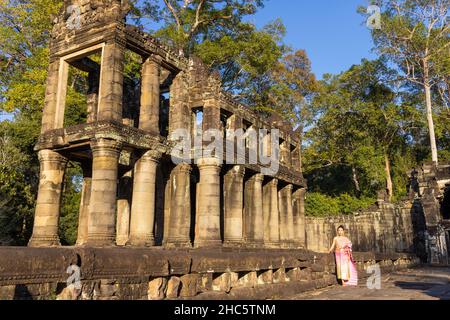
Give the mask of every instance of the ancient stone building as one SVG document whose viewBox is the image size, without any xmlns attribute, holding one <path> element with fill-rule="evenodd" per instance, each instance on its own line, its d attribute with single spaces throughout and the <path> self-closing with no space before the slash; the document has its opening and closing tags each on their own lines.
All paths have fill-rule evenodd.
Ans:
<svg viewBox="0 0 450 320">
<path fill-rule="evenodd" d="M 421 237 L 427 256 L 427 262 L 434 264 L 446 264 L 450 263 L 449 257 L 450 255 L 450 163 L 440 163 L 438 166 L 433 163 L 426 163 L 416 170 L 415 168 L 410 175 L 411 180 L 410 189 L 410 198 L 415 200 L 417 204 L 417 215 L 423 217 L 423 222 L 424 226 L 417 235 Z"/>
<path fill-rule="evenodd" d="M 50 45 L 50 60 L 41 135 L 35 149 L 39 155 L 41 171 L 33 234 L 28 247 L 0 247 L 0 299 L 182 299 L 191 298 L 278 299 L 284 296 L 336 284 L 334 256 L 323 253 L 330 246 L 338 224 L 345 223 L 357 250 L 354 255 L 361 281 L 370 275 L 364 271 L 376 264 L 385 272 L 416 265 L 418 260 L 411 247 L 415 240 L 414 219 L 415 203 L 409 202 L 402 209 L 381 201 L 373 211 L 353 217 L 336 217 L 332 220 L 305 218 L 304 203 L 306 184 L 301 171 L 301 135 L 275 116 L 264 119 L 232 99 L 221 90 L 219 76 L 210 73 L 201 62 L 194 58 L 186 59 L 126 22 L 127 6 L 124 0 L 66 0 L 55 22 Z M 68 163 L 78 163 L 83 171 L 77 246 L 59 248 L 58 228 L 64 176 Z M 74 104 L 67 98 L 75 76 L 85 79 L 85 104 Z M 68 120 L 71 109 L 84 107 L 87 117 L 83 123 L 73 124 Z M 223 143 L 227 160 L 231 157 L 234 161 L 224 161 L 220 144 L 211 150 L 211 141 Z M 262 154 L 276 155 L 276 171 Z M 229 132 L 245 132 L 244 139 L 230 138 Z M 271 135 L 250 134 L 262 130 L 270 131 Z M 204 138 L 214 131 L 216 135 Z"/>
<path fill-rule="evenodd" d="M 306 184 L 301 171 L 301 148 L 300 135 L 274 116 L 265 120 L 221 91 L 219 75 L 209 73 L 202 63 L 194 58 L 186 59 L 133 26 L 126 24 L 125 17 L 128 11 L 126 1 L 114 0 L 93 1 L 73 0 L 65 1 L 51 34 L 50 60 L 41 135 L 35 149 L 39 155 L 41 170 L 33 233 L 29 247 L 59 246 L 58 227 L 63 180 L 68 161 L 79 163 L 83 169 L 83 183 L 80 207 L 77 245 L 90 247 L 124 245 L 142 247 L 163 246 L 171 248 L 187 247 L 238 246 L 261 248 L 302 248 L 305 244 L 304 196 Z M 281 162 L 279 170 L 271 175 L 263 174 L 266 165 L 263 161 L 228 164 L 214 152 L 205 157 L 207 144 L 189 146 L 189 158 L 175 164 L 171 156 L 178 141 L 177 129 L 195 136 L 212 129 L 222 132 L 225 139 L 228 130 L 280 130 L 279 141 L 263 142 L 270 135 L 258 137 L 257 147 L 279 145 Z M 76 71 L 84 74 L 89 87 L 86 92 L 87 122 L 74 125 L 66 125 L 67 105 L 66 101 L 68 81 Z M 136 58 L 141 65 L 137 81 L 126 74 L 123 68 L 130 56 Z M 244 159 L 249 159 L 254 151 L 246 144 Z"/>
</svg>

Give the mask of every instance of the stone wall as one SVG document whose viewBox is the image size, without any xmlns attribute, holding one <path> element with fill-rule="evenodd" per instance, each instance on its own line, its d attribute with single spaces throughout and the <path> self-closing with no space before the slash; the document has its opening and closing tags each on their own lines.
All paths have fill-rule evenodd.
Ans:
<svg viewBox="0 0 450 320">
<path fill-rule="evenodd" d="M 352 242 L 354 250 L 364 252 L 368 251 L 373 252 L 415 252 L 415 245 L 417 230 L 423 222 L 420 221 L 420 208 L 410 201 L 397 204 L 381 203 L 379 205 L 365 211 L 354 214 L 320 218 L 316 217 L 307 217 L 306 222 L 306 235 L 307 249 L 322 252 L 327 252 L 333 242 L 333 238 L 337 235 L 337 228 L 341 225 L 345 226 L 348 236 Z"/>
<path fill-rule="evenodd" d="M 187 250 L 125 249 L 117 248 L 102 249 L 74 248 L 10 248 L 0 248 L 0 300 L 23 299 L 46 300 L 50 299 L 69 300 L 140 300 L 193 299 L 277 299 L 294 294 L 325 287 L 336 284 L 335 268 L 333 255 L 316 253 L 304 250 L 267 250 L 262 249 L 234 251 L 228 250 Z M 407 254 L 393 254 L 355 253 L 354 257 L 356 261 L 361 283 L 369 276 L 365 271 L 368 266 L 378 264 L 384 273 L 415 265 L 419 262 L 414 256 Z M 67 286 L 67 268 L 72 265 L 80 266 L 81 274 L 81 291 Z"/>
</svg>

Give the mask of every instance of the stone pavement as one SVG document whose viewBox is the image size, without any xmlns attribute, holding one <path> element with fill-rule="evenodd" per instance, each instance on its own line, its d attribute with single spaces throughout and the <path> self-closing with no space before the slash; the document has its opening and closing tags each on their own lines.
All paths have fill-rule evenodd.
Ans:
<svg viewBox="0 0 450 320">
<path fill-rule="evenodd" d="M 367 278 L 361 280 L 358 287 L 347 287 L 335 286 L 312 292 L 306 292 L 292 297 L 288 300 L 450 300 L 450 267 L 424 267 L 415 269 L 409 269 L 385 275 L 382 275 L 382 284 L 380 290 L 369 290 L 366 285 Z"/>
</svg>

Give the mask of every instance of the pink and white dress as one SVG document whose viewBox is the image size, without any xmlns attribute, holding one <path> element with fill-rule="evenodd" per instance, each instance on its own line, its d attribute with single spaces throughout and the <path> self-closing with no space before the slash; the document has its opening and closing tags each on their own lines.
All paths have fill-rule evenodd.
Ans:
<svg viewBox="0 0 450 320">
<path fill-rule="evenodd" d="M 342 280 L 343 286 L 357 286 L 358 282 L 358 277 L 355 263 L 353 259 L 352 252 L 352 243 L 348 238 L 344 237 L 336 237 L 336 246 L 335 253 L 336 261 L 337 275 L 338 279 Z"/>
</svg>

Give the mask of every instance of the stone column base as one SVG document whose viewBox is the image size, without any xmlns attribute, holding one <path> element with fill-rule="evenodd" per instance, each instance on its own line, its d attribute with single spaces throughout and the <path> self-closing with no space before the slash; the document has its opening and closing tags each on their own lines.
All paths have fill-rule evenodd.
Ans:
<svg viewBox="0 0 450 320">
<path fill-rule="evenodd" d="M 86 246 L 93 247 L 114 247 L 115 245 L 115 236 L 109 236 L 111 235 L 105 236 L 98 236 L 91 234 L 89 234 L 89 238 L 84 245 Z"/>
<path fill-rule="evenodd" d="M 250 242 L 245 243 L 245 247 L 255 249 L 261 249 L 265 247 L 265 245 L 263 241 L 250 241 L 252 242 L 248 241 Z"/>
<path fill-rule="evenodd" d="M 196 241 L 194 245 L 194 248 L 209 248 L 222 247 L 222 241 L 220 240 L 205 240 L 201 241 Z"/>
<path fill-rule="evenodd" d="M 29 242 L 28 245 L 30 247 L 56 247 L 61 246 L 60 240 L 58 236 L 53 236 L 43 237 L 39 236 L 37 237 L 32 237 Z"/>
<path fill-rule="evenodd" d="M 191 241 L 181 240 L 171 240 L 164 243 L 163 246 L 168 249 L 176 249 L 191 248 L 193 247 Z"/>
<path fill-rule="evenodd" d="M 263 245 L 267 248 L 272 249 L 279 249 L 281 246 L 279 242 L 267 242 Z"/>
<path fill-rule="evenodd" d="M 116 238 L 116 242 L 117 246 L 126 246 L 129 240 L 129 238 L 125 236 L 119 236 Z"/>
<path fill-rule="evenodd" d="M 128 245 L 136 247 L 151 247 L 155 246 L 155 241 L 153 237 L 140 238 L 136 238 L 136 237 L 134 238 L 130 238 L 126 245 Z"/>
<path fill-rule="evenodd" d="M 243 240 L 225 240 L 223 244 L 224 247 L 231 248 L 240 248 L 244 247 L 245 244 L 244 244 Z"/>
</svg>

